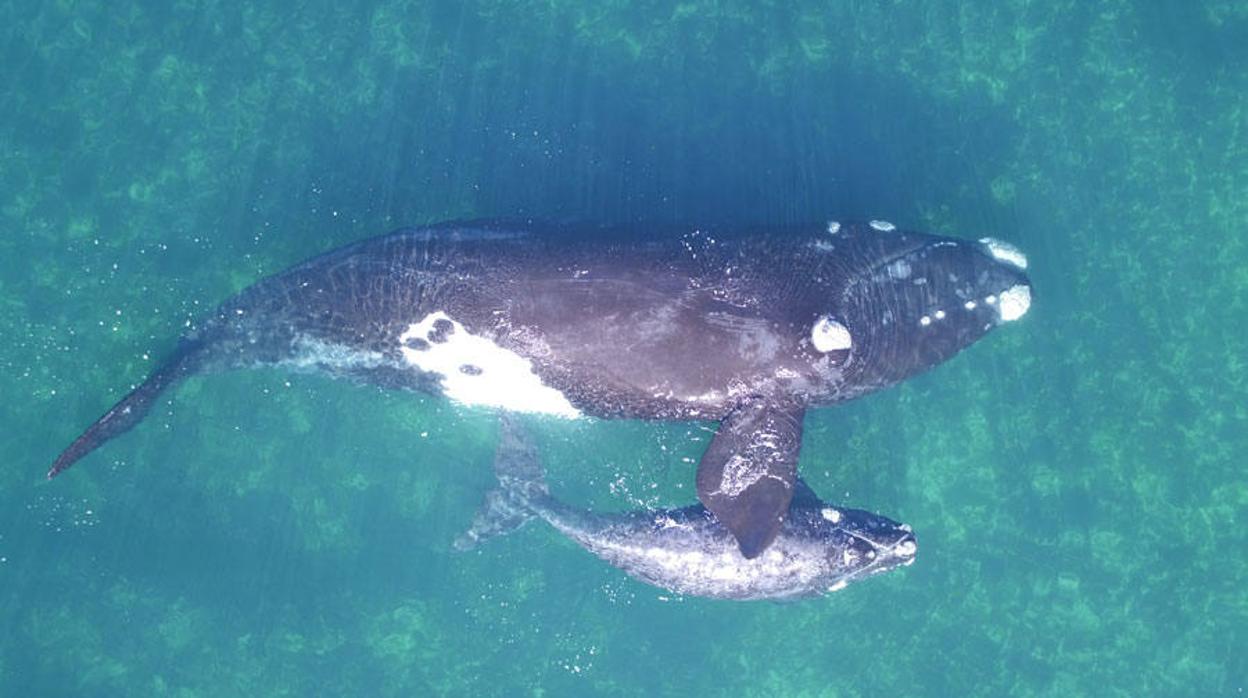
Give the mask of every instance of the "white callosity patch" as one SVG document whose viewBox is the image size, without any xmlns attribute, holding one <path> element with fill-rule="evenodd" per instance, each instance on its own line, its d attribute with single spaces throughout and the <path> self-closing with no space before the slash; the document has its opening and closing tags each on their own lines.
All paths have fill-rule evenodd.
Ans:
<svg viewBox="0 0 1248 698">
<path fill-rule="evenodd" d="M 399 337 L 400 349 L 407 364 L 421 371 L 440 374 L 442 391 L 449 398 L 466 405 L 494 407 L 520 412 L 540 413 L 566 417 L 579 417 L 580 413 L 561 392 L 544 384 L 529 360 L 496 344 L 487 338 L 472 334 L 442 311 L 438 311 L 413 324 Z M 440 321 L 442 329 L 434 328 Z"/>
<path fill-rule="evenodd" d="M 997 307 L 1000 320 L 1005 323 L 1019 319 L 1028 311 L 1031 301 L 1030 287 L 1024 284 L 1020 284 L 1012 287 L 999 295 Z"/>
<path fill-rule="evenodd" d="M 829 507 L 821 509 L 821 515 L 824 519 L 833 523 L 839 523 L 842 517 L 841 512 L 835 508 Z"/>
<path fill-rule="evenodd" d="M 905 279 L 909 278 L 912 272 L 912 268 L 909 262 L 904 259 L 898 259 L 887 267 L 888 275 L 894 279 Z"/>
<path fill-rule="evenodd" d="M 849 331 L 844 325 L 830 317 L 823 317 L 814 324 L 811 335 L 811 341 L 815 349 L 823 354 L 832 351 L 850 349 L 852 345 L 852 337 Z"/>
<path fill-rule="evenodd" d="M 828 234 L 835 235 L 839 232 L 841 228 L 841 224 L 837 221 L 829 221 L 826 230 Z"/>
<path fill-rule="evenodd" d="M 1024 253 L 1016 247 L 1006 242 L 989 237 L 980 238 L 980 241 L 988 250 L 994 258 L 1012 265 L 1020 269 L 1026 269 L 1028 265 L 1028 261 Z"/>
<path fill-rule="evenodd" d="M 871 220 L 869 223 L 870 227 L 878 231 L 886 232 L 895 230 L 895 225 L 890 222 L 883 220 Z"/>
</svg>

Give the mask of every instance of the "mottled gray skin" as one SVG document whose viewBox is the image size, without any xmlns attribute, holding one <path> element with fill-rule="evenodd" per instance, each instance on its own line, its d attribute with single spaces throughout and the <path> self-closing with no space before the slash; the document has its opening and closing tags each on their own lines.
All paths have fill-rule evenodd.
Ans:
<svg viewBox="0 0 1248 698">
<path fill-rule="evenodd" d="M 534 512 L 580 546 L 640 581 L 684 595 L 733 600 L 792 599 L 822 595 L 850 583 L 914 562 L 914 538 L 908 527 L 865 511 L 830 507 L 818 501 L 792 503 L 774 541 L 762 554 L 750 560 L 743 556 L 732 533 L 701 505 L 672 510 L 610 514 L 596 514 L 566 506 L 548 496 L 531 502 Z M 839 523 L 832 523 L 824 514 L 841 517 Z"/>
<path fill-rule="evenodd" d="M 512 531 L 537 516 L 580 546 L 639 581 L 683 595 L 732 600 L 786 600 L 818 596 L 841 589 L 851 583 L 913 562 L 918 548 L 910 527 L 864 511 L 832 507 L 818 500 L 801 481 L 776 539 L 762 555 L 750 560 L 743 556 L 732 533 L 701 505 L 671 510 L 652 510 L 601 514 L 574 508 L 552 497 L 545 486 L 536 452 L 522 432 L 505 422 L 495 465 L 500 487 L 490 492 L 471 529 L 456 541 L 456 548 L 468 551 L 485 539 Z"/>
<path fill-rule="evenodd" d="M 720 421 L 720 427 L 698 468 L 698 496 L 732 532 L 748 558 L 759 554 L 779 532 L 793 492 L 805 408 L 838 402 L 887 386 L 936 365 L 972 343 L 1003 320 L 985 299 L 1029 283 L 1020 267 L 1002 261 L 980 242 L 862 225 L 796 227 L 780 230 L 614 232 L 606 229 L 568 229 L 529 223 L 482 221 L 407 230 L 345 246 L 258 282 L 227 301 L 183 338 L 173 356 L 66 448 L 49 471 L 51 477 L 140 421 L 162 391 L 193 372 L 270 364 L 323 372 L 377 385 L 443 393 L 447 376 L 414 368 L 404 355 L 446 340 L 445 333 L 402 339 L 414 324 L 441 311 L 474 335 L 527 361 L 542 384 L 559 392 L 576 411 L 593 417 Z M 852 336 L 852 346 L 830 350 L 812 341 L 812 326 L 831 318 Z"/>
<path fill-rule="evenodd" d="M 744 558 L 732 533 L 701 505 L 674 510 L 601 515 L 571 509 L 547 498 L 534 504 L 538 515 L 590 552 L 642 582 L 685 595 L 734 600 L 789 599 L 817 596 L 843 588 L 846 584 L 914 562 L 914 538 L 907 527 L 865 511 L 829 507 L 818 502 L 792 504 L 775 540 L 763 554 L 752 559 Z M 824 512 L 842 517 L 835 525 L 825 517 Z"/>
</svg>

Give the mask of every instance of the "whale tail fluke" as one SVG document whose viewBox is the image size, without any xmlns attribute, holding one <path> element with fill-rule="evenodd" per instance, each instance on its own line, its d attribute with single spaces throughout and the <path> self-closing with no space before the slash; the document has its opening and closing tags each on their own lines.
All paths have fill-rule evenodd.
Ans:
<svg viewBox="0 0 1248 698">
<path fill-rule="evenodd" d="M 536 448 L 528 434 L 511 418 L 505 416 L 501 419 L 500 440 L 496 450 L 494 471 L 499 485 L 486 493 L 484 501 L 468 530 L 456 539 L 453 546 L 460 551 L 471 550 L 485 540 L 512 532 L 539 514 L 534 504 L 547 497 L 549 492 Z"/>
<path fill-rule="evenodd" d="M 204 344 L 198 341 L 186 340 L 180 345 L 176 354 L 93 423 L 59 455 L 47 473 L 50 480 L 108 441 L 131 429 L 143 419 L 163 392 L 195 371 L 199 364 Z"/>
</svg>

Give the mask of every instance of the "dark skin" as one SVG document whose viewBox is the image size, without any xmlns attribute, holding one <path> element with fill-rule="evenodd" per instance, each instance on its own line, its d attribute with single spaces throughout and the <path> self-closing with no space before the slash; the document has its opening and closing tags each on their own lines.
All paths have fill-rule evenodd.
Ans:
<svg viewBox="0 0 1248 698">
<path fill-rule="evenodd" d="M 402 333 L 433 312 L 445 313 L 469 333 L 525 360 L 542 384 L 558 391 L 580 412 L 594 417 L 717 421 L 721 423 L 699 465 L 698 497 L 733 533 L 746 557 L 758 556 L 774 539 L 792 500 L 805 409 L 869 393 L 939 364 L 998 325 L 998 313 L 986 302 L 968 308 L 965 300 L 993 297 L 1028 282 L 1020 269 L 995 259 L 979 242 L 845 224 L 834 235 L 821 225 L 780 230 L 696 231 L 691 229 L 647 232 L 557 228 L 530 223 L 478 221 L 402 231 L 343 247 L 258 282 L 224 303 L 189 334 L 151 377 L 96 422 L 58 458 L 48 476 L 56 475 L 99 446 L 137 424 L 163 391 L 189 374 L 303 358 L 308 345 L 336 347 L 335 352 L 381 357 L 371 361 L 305 362 L 330 374 L 382 386 L 441 393 L 441 375 L 413 369 L 400 348 L 421 349 Z M 812 330 L 833 325 L 849 345 L 830 350 L 812 339 Z M 941 308 L 941 323 L 919 321 Z"/>
</svg>

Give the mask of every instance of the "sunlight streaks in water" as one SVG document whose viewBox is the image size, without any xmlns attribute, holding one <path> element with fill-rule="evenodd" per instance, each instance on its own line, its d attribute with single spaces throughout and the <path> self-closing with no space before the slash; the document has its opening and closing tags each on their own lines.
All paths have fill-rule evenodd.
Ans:
<svg viewBox="0 0 1248 698">
<path fill-rule="evenodd" d="M 7 2 L 0 11 L 5 106 L 0 127 L 0 551 L 0 685 L 19 695 L 524 694 L 716 694 L 728 676 L 741 694 L 1030 695 L 1224 695 L 1242 692 L 1248 644 L 1243 562 L 1226 552 L 1248 549 L 1241 453 L 1248 452 L 1245 292 L 1248 77 L 1248 11 L 1241 2 L 1050 4 L 1020 2 L 789 4 L 694 0 L 666 10 L 629 2 L 466 3 L 381 0 L 278 6 L 89 0 L 71 3 Z M 812 603 L 733 606 L 653 592 L 536 525 L 517 531 L 488 556 L 450 551 L 489 484 L 495 424 L 472 411 L 352 385 L 258 373 L 191 380 L 158 403 L 153 419 L 85 467 L 47 484 L 42 471 L 57 449 L 159 361 L 214 302 L 293 262 L 388 228 L 478 215 L 575 221 L 786 224 L 870 221 L 1011 241 L 1027 251 L 1037 296 L 964 297 L 929 309 L 930 328 L 986 306 L 1026 318 L 931 373 L 867 399 L 806 415 L 800 469 L 837 506 L 870 503 L 913 523 L 925 542 L 918 564 Z M 600 512 L 693 502 L 689 477 L 710 434 L 684 425 L 586 422 L 537 427 L 558 496 Z"/>
</svg>

